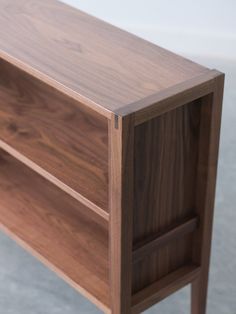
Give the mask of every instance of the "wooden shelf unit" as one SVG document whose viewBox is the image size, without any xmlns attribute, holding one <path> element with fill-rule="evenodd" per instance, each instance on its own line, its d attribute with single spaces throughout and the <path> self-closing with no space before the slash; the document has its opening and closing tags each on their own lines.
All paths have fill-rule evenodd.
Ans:
<svg viewBox="0 0 236 314">
<path fill-rule="evenodd" d="M 218 70 L 210 70 L 55 0 L 44 2 L 36 0 L 4 1 L 0 3 L 0 125 L 0 227 L 21 245 L 52 269 L 106 313 L 117 314 L 140 313 L 189 283 L 192 287 L 192 314 L 205 314 L 206 308 L 211 239 L 224 77 Z"/>
</svg>

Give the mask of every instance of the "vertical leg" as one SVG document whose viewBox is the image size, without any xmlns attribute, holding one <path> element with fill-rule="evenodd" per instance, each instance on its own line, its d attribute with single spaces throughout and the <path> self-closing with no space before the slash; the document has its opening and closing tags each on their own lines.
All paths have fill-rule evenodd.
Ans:
<svg viewBox="0 0 236 314">
<path fill-rule="evenodd" d="M 111 292 L 111 302 L 112 314 L 127 314 L 131 313 L 132 275 L 132 244 L 133 230 L 132 226 L 133 220 L 133 156 L 134 134 L 134 128 L 133 115 L 124 117 L 114 116 L 111 121 L 109 130 L 110 142 L 110 185 L 110 270 Z"/>
<path fill-rule="evenodd" d="M 200 133 L 199 150 L 198 175 L 196 205 L 197 211 L 200 218 L 200 227 L 195 236 L 193 258 L 194 262 L 201 266 L 201 273 L 195 282 L 192 283 L 192 314 L 206 314 L 208 281 L 210 257 L 212 232 L 213 213 L 214 207 L 215 189 L 217 166 L 221 112 L 223 92 L 224 78 L 223 73 L 216 77 L 214 92 L 204 98 L 202 105 Z"/>
</svg>

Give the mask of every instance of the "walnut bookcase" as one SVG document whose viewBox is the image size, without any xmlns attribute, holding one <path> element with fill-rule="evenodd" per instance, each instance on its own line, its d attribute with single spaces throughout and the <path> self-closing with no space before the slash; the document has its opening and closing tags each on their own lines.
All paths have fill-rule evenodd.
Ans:
<svg viewBox="0 0 236 314">
<path fill-rule="evenodd" d="M 210 70 L 57 1 L 18 0 L 13 1 L 3 0 L 0 5 L 0 225 L 3 230 L 87 297 L 106 313 L 119 314 L 139 313 L 186 285 L 192 284 L 192 314 L 204 314 L 206 308 L 208 277 L 218 150 L 224 75 L 216 70 Z"/>
</svg>

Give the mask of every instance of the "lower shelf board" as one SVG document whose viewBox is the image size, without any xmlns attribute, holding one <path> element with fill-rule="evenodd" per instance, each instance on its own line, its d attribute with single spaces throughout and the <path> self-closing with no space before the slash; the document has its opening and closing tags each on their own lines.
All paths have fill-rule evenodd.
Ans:
<svg viewBox="0 0 236 314">
<path fill-rule="evenodd" d="M 25 166 L 5 152 L 0 149 L 0 225 L 3 230 L 34 255 L 62 277 L 70 284 L 80 292 L 87 297 L 105 312 L 109 312 L 109 281 L 108 258 L 108 222 L 103 219 L 86 207 Z"/>
</svg>

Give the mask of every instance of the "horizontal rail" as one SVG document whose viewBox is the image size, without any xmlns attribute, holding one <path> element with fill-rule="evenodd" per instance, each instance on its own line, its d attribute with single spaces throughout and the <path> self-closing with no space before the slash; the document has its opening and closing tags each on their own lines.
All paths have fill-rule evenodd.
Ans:
<svg viewBox="0 0 236 314">
<path fill-rule="evenodd" d="M 189 284 L 195 280 L 199 276 L 201 268 L 194 265 L 189 265 L 183 267 L 172 273 L 166 276 L 155 283 L 145 288 L 139 292 L 135 294 L 132 298 L 132 314 L 137 314 L 142 312 L 151 306 L 158 302 L 159 302 L 178 290 Z"/>
<path fill-rule="evenodd" d="M 135 125 L 138 125 L 176 108 L 212 93 L 213 93 L 215 84 L 215 80 L 221 73 L 216 70 L 208 70 L 208 71 L 198 76 L 165 89 L 159 92 L 126 106 L 116 110 L 116 114 L 124 116 L 129 114 L 135 111 Z"/>
<path fill-rule="evenodd" d="M 172 241 L 182 237 L 187 234 L 192 232 L 197 229 L 199 220 L 198 217 L 193 217 L 195 218 L 190 219 L 183 223 L 176 226 L 166 233 L 157 235 L 154 239 L 138 247 L 134 248 L 133 255 L 133 263 L 135 263 L 144 258 L 149 254 L 156 250 L 160 247 Z"/>
</svg>

